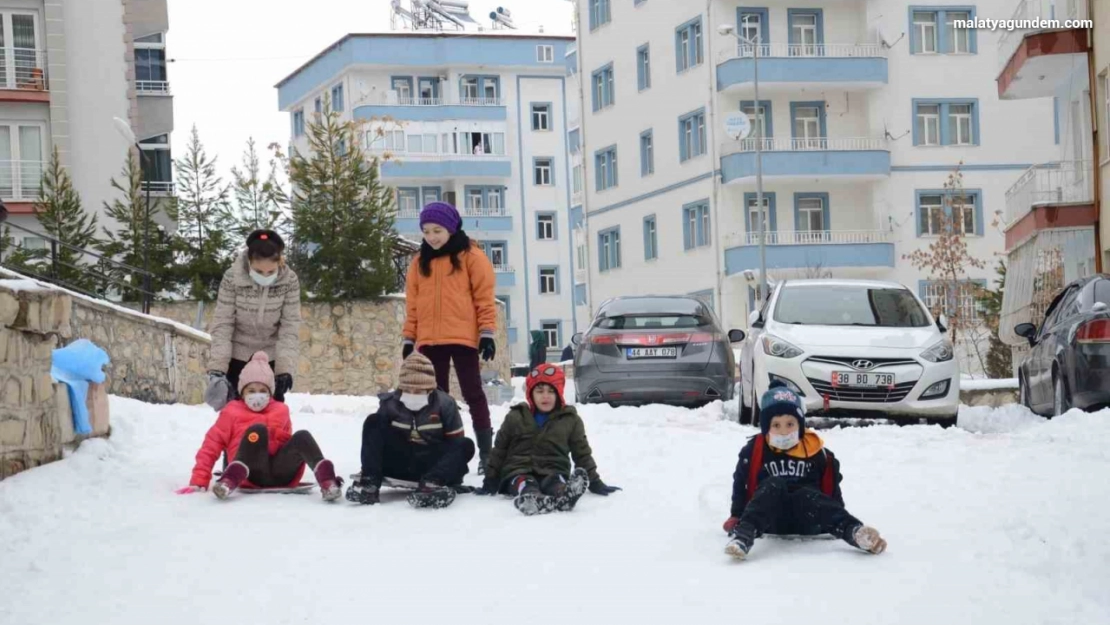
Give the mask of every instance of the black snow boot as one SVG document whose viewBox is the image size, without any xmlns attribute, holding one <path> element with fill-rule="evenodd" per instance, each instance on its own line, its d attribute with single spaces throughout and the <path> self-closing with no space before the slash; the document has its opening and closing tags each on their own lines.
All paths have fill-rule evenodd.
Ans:
<svg viewBox="0 0 1110 625">
<path fill-rule="evenodd" d="M 367 478 L 359 478 L 354 480 L 348 489 L 345 496 L 348 501 L 363 505 L 371 505 L 380 503 L 379 489 L 379 485 Z"/>
<path fill-rule="evenodd" d="M 478 475 L 485 475 L 488 458 L 492 449 L 494 434 L 493 429 L 477 430 L 476 435 L 479 456 Z"/>
<path fill-rule="evenodd" d="M 584 494 L 587 490 L 589 485 L 589 480 L 587 472 L 581 468 L 576 468 L 572 473 L 570 479 L 560 493 L 554 496 L 556 507 L 559 511 L 572 511 L 577 502 Z"/>
<path fill-rule="evenodd" d="M 730 534 L 730 539 L 725 548 L 725 552 L 734 558 L 741 560 L 746 558 L 754 542 L 755 534 L 755 529 L 746 523 L 737 524 Z"/>
<path fill-rule="evenodd" d="M 433 481 L 426 481 L 421 483 L 419 487 L 408 496 L 408 500 L 409 504 L 416 508 L 445 508 L 455 501 L 456 491 L 453 487 L 445 486 Z"/>
</svg>

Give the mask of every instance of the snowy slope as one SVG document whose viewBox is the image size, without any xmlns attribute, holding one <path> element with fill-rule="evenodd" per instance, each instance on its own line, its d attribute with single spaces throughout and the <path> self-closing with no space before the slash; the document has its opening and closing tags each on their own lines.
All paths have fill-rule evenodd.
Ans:
<svg viewBox="0 0 1110 625">
<path fill-rule="evenodd" d="M 524 518 L 505 500 L 462 496 L 448 510 L 412 510 L 398 493 L 384 493 L 384 506 L 325 505 L 317 496 L 242 496 L 221 503 L 210 494 L 176 496 L 171 491 L 187 482 L 195 453 L 214 414 L 205 407 L 154 406 L 112 397 L 112 440 L 87 441 L 71 458 L 0 481 L 0 623 L 315 624 L 413 622 L 459 625 L 497 623 L 675 623 L 984 624 L 1110 623 L 1110 542 L 1107 538 L 1110 480 L 1106 480 L 1110 412 L 1045 421 L 1018 408 L 966 410 L 959 428 L 874 426 L 821 432 L 843 462 L 848 509 L 882 531 L 891 546 L 881 557 L 863 554 L 838 541 L 758 540 L 749 562 L 732 563 L 722 552 L 732 473 L 741 444 L 755 430 L 727 422 L 720 403 L 702 409 L 585 407 L 583 413 L 603 479 L 626 490 L 607 499 L 587 494 L 574 513 Z M 344 476 L 357 470 L 361 421 L 377 402 L 371 398 L 292 396 L 294 427 L 312 430 Z"/>
</svg>

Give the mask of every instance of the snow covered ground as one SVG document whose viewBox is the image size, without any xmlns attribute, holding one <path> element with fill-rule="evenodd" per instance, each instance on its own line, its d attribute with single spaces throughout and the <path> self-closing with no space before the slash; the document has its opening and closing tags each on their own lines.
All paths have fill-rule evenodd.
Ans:
<svg viewBox="0 0 1110 625">
<path fill-rule="evenodd" d="M 585 407 L 583 413 L 602 477 L 626 490 L 607 498 L 587 494 L 573 513 L 523 518 L 507 500 L 462 496 L 447 510 L 413 510 L 399 493 L 385 493 L 380 507 L 322 503 L 318 495 L 240 495 L 222 503 L 209 494 L 173 495 L 188 479 L 195 452 L 214 416 L 206 407 L 158 406 L 112 397 L 113 438 L 85 442 L 70 458 L 0 481 L 0 624 L 144 623 L 327 624 L 393 622 L 446 623 L 698 623 L 973 624 L 1110 623 L 1110 569 L 1108 452 L 1110 412 L 1088 415 L 1075 411 L 1049 422 L 1016 407 L 964 409 L 959 428 L 881 426 L 827 430 L 821 434 L 842 459 L 849 510 L 880 529 L 891 545 L 883 556 L 865 555 L 838 541 L 758 540 L 749 561 L 736 564 L 723 554 L 731 477 L 738 451 L 753 429 L 730 423 L 720 402 L 703 409 Z M 368 398 L 291 395 L 294 426 L 311 430 L 344 476 L 358 470 L 360 423 L 377 401 Z"/>
</svg>

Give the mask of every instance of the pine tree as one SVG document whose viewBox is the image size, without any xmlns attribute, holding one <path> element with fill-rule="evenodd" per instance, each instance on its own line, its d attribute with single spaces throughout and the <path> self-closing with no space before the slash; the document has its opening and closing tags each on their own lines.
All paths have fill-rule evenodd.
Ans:
<svg viewBox="0 0 1110 625">
<path fill-rule="evenodd" d="M 234 231 L 243 239 L 256 229 L 282 230 L 285 225 L 285 215 L 282 209 L 283 194 L 277 176 L 277 162 L 272 159 L 269 164 L 269 173 L 265 180 L 262 179 L 261 164 L 254 139 L 250 138 L 242 159 L 241 167 L 233 167 L 231 171 L 233 179 L 232 190 L 235 198 Z"/>
<path fill-rule="evenodd" d="M 294 227 L 294 242 L 291 257 L 306 292 L 323 301 L 345 301 L 382 296 L 393 288 L 395 271 L 392 260 L 394 242 L 392 196 L 379 180 L 378 162 L 368 160 L 360 144 L 358 126 L 351 122 L 341 122 L 338 115 L 325 105 L 326 114 L 319 115 L 307 128 L 311 152 L 307 157 L 297 153 L 290 155 L 289 163 Z"/>
<path fill-rule="evenodd" d="M 1004 260 L 1000 259 L 995 269 L 997 276 L 996 282 L 997 286 L 996 290 L 982 289 L 979 298 L 980 305 L 983 310 L 984 320 L 990 330 L 988 353 L 986 357 L 986 372 L 989 378 L 1009 378 L 1013 376 L 1012 361 L 1012 351 L 1010 347 L 1002 342 L 999 335 L 1003 296 L 1005 288 L 1007 269 Z"/>
<path fill-rule="evenodd" d="M 91 248 L 96 241 L 97 218 L 83 209 L 80 198 L 67 171 L 62 165 L 56 146 L 46 170 L 43 175 L 40 196 L 35 206 L 36 216 L 44 231 L 51 237 L 59 241 L 54 254 L 46 253 L 50 264 L 43 268 L 49 271 L 52 279 L 81 291 L 91 292 L 96 290 L 97 280 L 87 263 L 93 259 L 78 251 Z"/>
<path fill-rule="evenodd" d="M 18 272 L 34 274 L 38 271 L 33 266 L 42 261 L 44 254 L 38 250 L 28 250 L 15 243 L 10 227 L 4 226 L 0 233 L 0 265 Z"/>
<path fill-rule="evenodd" d="M 229 190 L 217 173 L 216 158 L 209 158 L 200 140 L 198 131 L 194 125 L 185 156 L 176 161 L 177 193 L 175 201 L 178 225 L 175 240 L 175 252 L 181 262 L 177 266 L 178 280 L 188 288 L 189 297 L 201 301 L 214 301 L 223 274 L 230 265 L 235 244 L 232 218 L 228 201 Z"/>
</svg>

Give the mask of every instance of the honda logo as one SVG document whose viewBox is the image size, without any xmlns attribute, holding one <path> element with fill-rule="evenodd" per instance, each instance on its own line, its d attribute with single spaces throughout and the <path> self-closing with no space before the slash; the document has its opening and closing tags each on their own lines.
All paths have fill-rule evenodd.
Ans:
<svg viewBox="0 0 1110 625">
<path fill-rule="evenodd" d="M 875 367 L 875 363 L 869 360 L 862 359 L 852 361 L 851 365 L 858 370 L 869 370 Z"/>
</svg>

